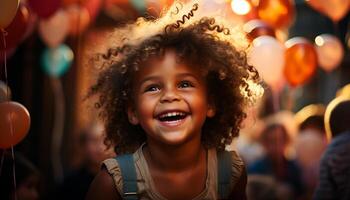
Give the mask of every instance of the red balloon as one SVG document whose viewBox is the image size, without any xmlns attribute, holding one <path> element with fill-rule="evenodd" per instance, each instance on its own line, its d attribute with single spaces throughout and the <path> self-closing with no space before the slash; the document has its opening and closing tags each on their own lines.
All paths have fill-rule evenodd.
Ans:
<svg viewBox="0 0 350 200">
<path fill-rule="evenodd" d="M 287 81 L 291 86 L 297 86 L 303 84 L 313 76 L 316 71 L 317 63 L 317 53 L 313 45 L 305 39 L 300 37 L 296 37 L 287 41 L 286 44 L 285 61 L 284 74 Z"/>
<path fill-rule="evenodd" d="M 99 13 L 101 6 L 101 0 L 86 0 L 86 2 L 82 5 L 85 7 L 86 7 L 90 15 L 90 22 L 94 21 L 97 16 Z"/>
<path fill-rule="evenodd" d="M 61 4 L 61 0 L 28 0 L 28 4 L 37 15 L 42 18 L 47 18 L 51 16 L 53 14 L 60 8 Z"/>
<path fill-rule="evenodd" d="M 244 24 L 244 30 L 247 34 L 247 38 L 251 41 L 260 36 L 267 35 L 267 36 L 276 37 L 275 32 L 275 30 L 270 26 L 264 22 L 260 20 L 251 20 Z"/>
<path fill-rule="evenodd" d="M 63 0 L 62 3 L 64 6 L 69 6 L 73 4 L 80 4 L 81 5 L 87 1 L 88 0 Z"/>
<path fill-rule="evenodd" d="M 30 13 L 28 8 L 24 5 L 22 3 L 19 8 L 13 21 L 12 22 L 5 30 L 7 34 L 5 38 L 6 42 L 6 49 L 10 49 L 16 47 L 22 40 L 27 30 Z M 5 47 L 3 41 L 3 36 L 1 36 L 0 48 L 5 50 Z"/>
<path fill-rule="evenodd" d="M 6 102 L 0 103 L 0 131 L 1 129 L 0 136 L 0 148 L 6 149 L 19 143 L 27 134 L 29 130 L 30 126 L 30 117 L 29 113 L 25 107 L 17 102 L 8 101 Z"/>
</svg>

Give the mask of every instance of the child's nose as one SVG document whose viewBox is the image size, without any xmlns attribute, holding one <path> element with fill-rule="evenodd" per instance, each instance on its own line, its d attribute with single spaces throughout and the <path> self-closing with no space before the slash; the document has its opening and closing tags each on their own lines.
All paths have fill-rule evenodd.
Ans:
<svg viewBox="0 0 350 200">
<path fill-rule="evenodd" d="M 169 102 L 177 101 L 181 99 L 180 95 L 177 92 L 175 88 L 168 88 L 164 90 L 163 94 L 160 99 L 161 104 L 162 103 Z"/>
</svg>

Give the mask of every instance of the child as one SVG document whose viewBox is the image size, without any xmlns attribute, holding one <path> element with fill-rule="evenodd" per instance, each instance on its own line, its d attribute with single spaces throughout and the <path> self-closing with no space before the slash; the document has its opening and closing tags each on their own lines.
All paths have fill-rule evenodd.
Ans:
<svg viewBox="0 0 350 200">
<path fill-rule="evenodd" d="M 159 19 L 148 21 L 142 18 L 135 23 L 118 30 L 112 38 L 119 39 L 117 47 L 112 48 L 99 58 L 105 59 L 107 64 L 89 95 L 99 94 L 99 100 L 97 107 L 101 109 L 100 113 L 105 122 L 108 144 L 115 146 L 117 158 L 104 161 L 102 169 L 91 185 L 86 199 L 152 199 L 156 200 L 195 199 L 245 199 L 246 174 L 243 162 L 235 152 L 225 153 L 224 149 L 239 132 L 239 125 L 245 117 L 244 106 L 261 95 L 262 89 L 259 84 L 259 76 L 255 68 L 247 64 L 246 54 L 238 48 L 237 37 L 238 33 L 233 34 L 232 30 L 218 24 L 214 18 L 200 18 L 201 6 L 198 4 L 177 4 Z M 252 86 L 260 90 L 256 93 Z"/>
</svg>

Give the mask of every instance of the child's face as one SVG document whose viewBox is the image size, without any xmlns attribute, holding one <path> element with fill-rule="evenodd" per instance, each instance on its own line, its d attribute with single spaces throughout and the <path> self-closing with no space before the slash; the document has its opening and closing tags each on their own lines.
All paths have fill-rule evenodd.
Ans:
<svg viewBox="0 0 350 200">
<path fill-rule="evenodd" d="M 179 145 L 190 141 L 195 138 L 200 140 L 201 129 L 207 116 L 212 117 L 215 113 L 214 109 L 210 106 L 207 97 L 207 92 L 205 80 L 197 68 L 188 66 L 186 63 L 178 62 L 175 52 L 171 50 L 167 50 L 164 56 L 160 58 L 156 57 L 150 58 L 141 68 L 137 73 L 134 82 L 134 106 L 128 108 L 129 122 L 135 125 L 140 124 L 147 134 L 148 141 L 152 141 L 164 144 L 173 145 Z"/>
</svg>

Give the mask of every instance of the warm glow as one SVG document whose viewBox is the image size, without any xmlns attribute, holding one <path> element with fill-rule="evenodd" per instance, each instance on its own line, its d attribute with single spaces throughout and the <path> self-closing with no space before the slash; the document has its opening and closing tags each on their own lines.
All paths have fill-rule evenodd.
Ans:
<svg viewBox="0 0 350 200">
<path fill-rule="evenodd" d="M 239 15 L 245 15 L 249 13 L 251 9 L 251 6 L 247 0 L 232 0 L 231 5 L 233 12 Z"/>
<path fill-rule="evenodd" d="M 214 2 L 218 4 L 222 4 L 226 3 L 226 0 L 214 0 Z"/>
<path fill-rule="evenodd" d="M 315 42 L 317 46 L 323 46 L 324 44 L 324 39 L 322 37 L 318 36 L 315 38 Z"/>
</svg>

